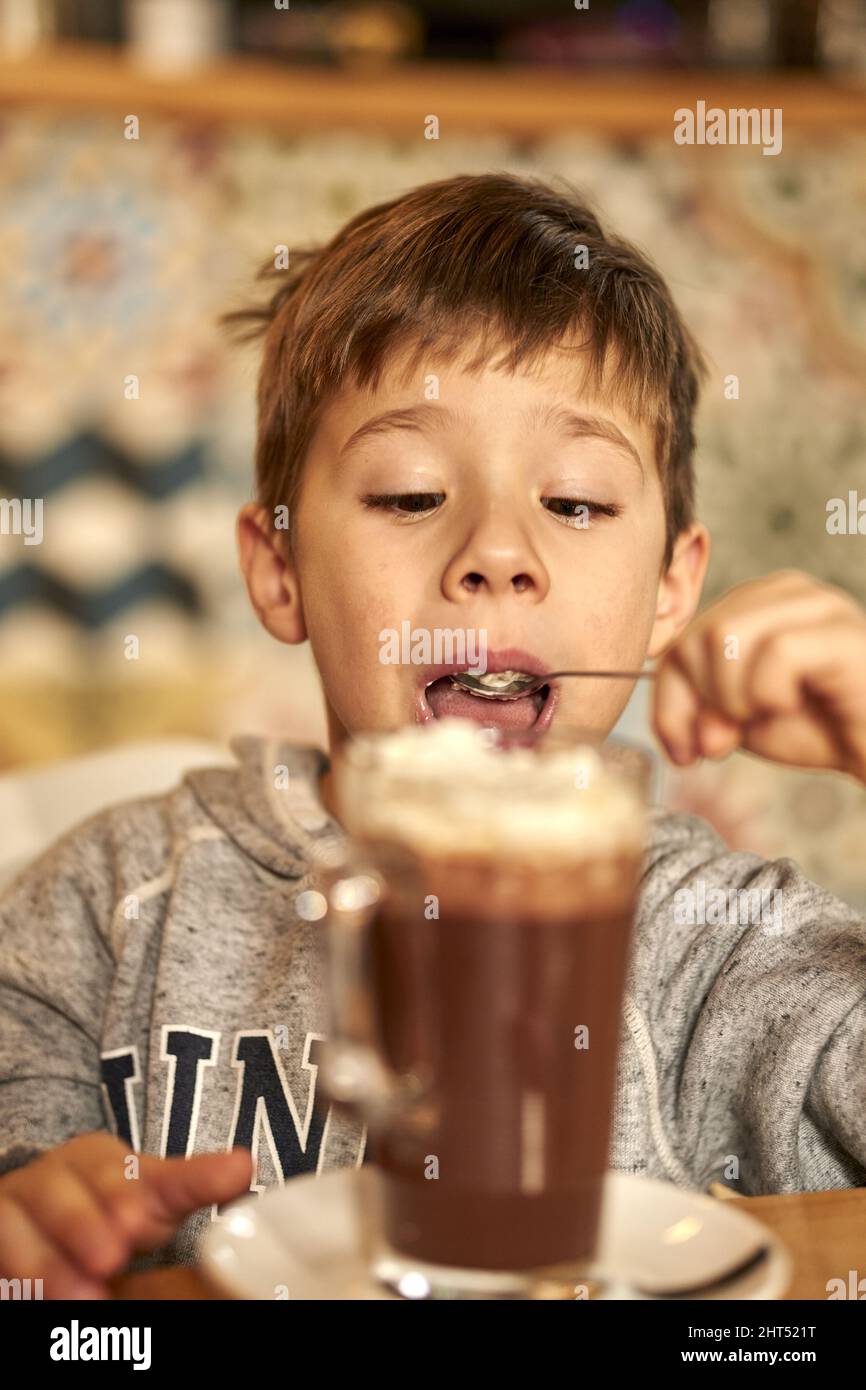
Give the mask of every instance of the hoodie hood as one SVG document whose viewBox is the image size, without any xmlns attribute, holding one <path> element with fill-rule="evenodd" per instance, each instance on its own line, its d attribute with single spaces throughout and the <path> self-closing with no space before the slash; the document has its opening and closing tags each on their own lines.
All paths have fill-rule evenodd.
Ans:
<svg viewBox="0 0 866 1390">
<path fill-rule="evenodd" d="M 309 871 L 313 849 L 346 843 L 346 832 L 322 804 L 318 781 L 331 765 L 327 754 L 317 748 L 254 735 L 237 735 L 229 743 L 237 765 L 190 770 L 182 779 L 215 823 L 248 855 L 267 870 L 287 878 L 301 878 Z M 648 813 L 646 874 L 667 854 L 678 852 L 685 860 L 700 859 L 725 848 L 711 827 L 699 818 L 683 813 L 672 813 L 659 806 L 651 806 Z"/>
<path fill-rule="evenodd" d="M 309 871 L 311 849 L 315 846 L 345 842 L 345 831 L 323 806 L 319 790 L 319 779 L 331 766 L 327 754 L 316 748 L 254 735 L 240 735 L 231 739 L 229 746 L 236 759 L 236 766 L 193 769 L 182 780 L 213 820 L 248 856 L 270 871 L 286 878 L 299 878 Z"/>
</svg>

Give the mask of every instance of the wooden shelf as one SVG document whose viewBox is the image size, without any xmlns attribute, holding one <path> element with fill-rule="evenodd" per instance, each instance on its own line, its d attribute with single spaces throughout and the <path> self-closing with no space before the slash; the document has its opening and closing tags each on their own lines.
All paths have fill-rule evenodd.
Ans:
<svg viewBox="0 0 866 1390">
<path fill-rule="evenodd" d="M 502 131 L 524 139 L 573 128 L 626 137 L 672 132 L 674 110 L 703 99 L 709 107 L 782 107 L 785 127 L 805 129 L 817 134 L 866 128 L 866 87 L 804 74 L 777 75 L 727 74 L 689 71 L 657 73 L 551 71 L 527 68 L 438 67 L 414 64 L 375 73 L 292 66 L 251 58 L 232 58 L 196 74 L 179 78 L 158 78 L 134 68 L 124 50 L 98 45 L 62 44 L 18 60 L 0 59 L 0 106 L 25 105 L 125 114 L 157 113 L 211 123 L 252 124 L 296 131 L 339 127 L 383 131 L 420 139 L 426 114 L 438 116 L 443 139 L 449 131 Z"/>
</svg>

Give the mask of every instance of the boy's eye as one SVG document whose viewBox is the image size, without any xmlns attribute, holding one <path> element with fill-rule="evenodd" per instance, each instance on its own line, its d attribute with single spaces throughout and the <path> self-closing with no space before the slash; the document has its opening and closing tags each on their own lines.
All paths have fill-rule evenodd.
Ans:
<svg viewBox="0 0 866 1390">
<path fill-rule="evenodd" d="M 421 514 L 435 509 L 446 499 L 443 493 L 415 492 L 401 494 L 372 494 L 363 496 L 363 503 L 370 508 L 391 511 L 399 515 Z"/>
<path fill-rule="evenodd" d="M 618 505 L 597 503 L 577 498 L 543 498 L 542 502 L 545 508 L 561 518 L 576 529 L 588 526 L 590 517 L 597 516 L 617 517 L 622 509 Z"/>
<path fill-rule="evenodd" d="M 365 506 L 374 509 L 389 511 L 400 517 L 418 516 L 434 511 L 445 501 L 445 494 L 434 492 L 412 492 L 406 493 L 367 494 L 362 499 Z M 602 516 L 617 517 L 621 509 L 615 504 L 603 504 L 572 498 L 543 498 L 542 502 L 545 508 L 577 529 L 589 525 L 589 517 Z"/>
</svg>

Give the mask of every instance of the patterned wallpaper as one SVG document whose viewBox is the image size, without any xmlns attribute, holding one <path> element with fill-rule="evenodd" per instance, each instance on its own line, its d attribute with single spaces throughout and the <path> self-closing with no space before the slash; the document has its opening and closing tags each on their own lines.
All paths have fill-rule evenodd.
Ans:
<svg viewBox="0 0 866 1390">
<path fill-rule="evenodd" d="M 131 738 L 177 732 L 222 739 L 242 728 L 291 730 L 303 738 L 322 735 L 321 705 L 308 653 L 279 647 L 256 628 L 236 573 L 233 525 L 236 508 L 250 494 L 255 353 L 227 346 L 214 317 L 245 294 L 255 268 L 277 243 L 302 244 L 330 234 L 352 212 L 422 181 L 452 173 L 506 169 L 566 179 L 592 198 L 614 227 L 654 257 L 713 365 L 698 429 L 701 514 L 715 535 L 707 598 L 737 582 L 789 564 L 804 567 L 866 599 L 863 537 L 827 535 L 827 499 L 866 488 L 866 137 L 838 134 L 820 144 L 786 138 L 783 156 L 765 159 L 756 147 L 679 147 L 664 139 L 616 148 L 574 130 L 519 148 L 500 136 L 403 141 L 346 131 L 292 138 L 244 129 L 211 130 L 148 118 L 137 141 L 125 140 L 118 120 L 23 111 L 0 114 L 0 270 L 5 291 L 0 336 L 0 497 L 44 498 L 42 543 L 0 533 L 0 767 L 38 761 Z M 778 843 L 831 885 L 866 902 L 866 810 L 861 790 L 837 779 L 780 771 L 737 756 L 723 766 L 668 778 L 668 796 L 712 813 L 730 835 L 768 853 Z M 725 399 L 724 380 L 739 377 L 739 400 Z"/>
</svg>

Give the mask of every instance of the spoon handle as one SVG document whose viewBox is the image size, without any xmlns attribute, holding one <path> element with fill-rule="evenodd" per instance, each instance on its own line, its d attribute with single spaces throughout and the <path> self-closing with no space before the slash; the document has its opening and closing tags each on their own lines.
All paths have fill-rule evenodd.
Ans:
<svg viewBox="0 0 866 1390">
<path fill-rule="evenodd" d="M 548 679 L 563 677 L 580 676 L 595 678 L 606 678 L 637 679 L 643 678 L 654 679 L 656 674 L 655 669 L 642 669 L 638 671 L 572 670 L 548 673 Z"/>
</svg>

